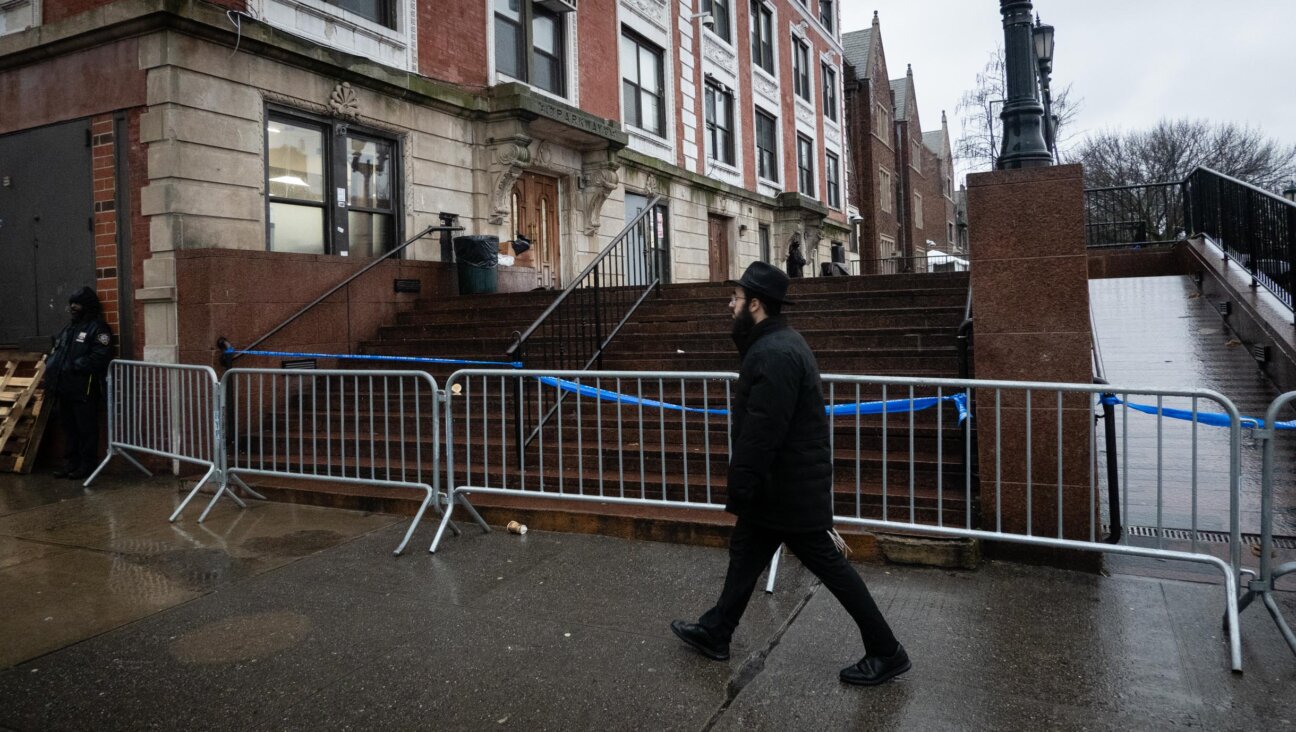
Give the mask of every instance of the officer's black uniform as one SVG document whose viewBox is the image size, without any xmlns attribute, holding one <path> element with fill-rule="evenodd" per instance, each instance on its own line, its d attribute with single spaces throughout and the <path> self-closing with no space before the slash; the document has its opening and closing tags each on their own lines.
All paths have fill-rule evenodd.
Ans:
<svg viewBox="0 0 1296 732">
<path fill-rule="evenodd" d="M 58 399 L 58 413 L 66 444 L 64 466 L 54 475 L 78 479 L 86 477 L 95 467 L 98 448 L 98 410 L 103 391 L 103 382 L 111 356 L 112 332 L 103 319 L 101 304 L 93 290 L 83 286 L 70 296 L 69 305 L 80 305 L 80 312 L 73 310 L 72 321 L 54 338 L 54 347 L 47 361 L 45 379 L 46 389 Z"/>
</svg>

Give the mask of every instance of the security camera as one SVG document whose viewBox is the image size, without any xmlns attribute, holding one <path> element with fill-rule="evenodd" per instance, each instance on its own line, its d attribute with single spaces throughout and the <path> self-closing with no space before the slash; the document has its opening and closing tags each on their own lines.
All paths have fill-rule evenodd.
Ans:
<svg viewBox="0 0 1296 732">
<path fill-rule="evenodd" d="M 861 223 L 865 220 L 861 215 L 857 214 L 851 214 L 848 218 L 848 222 L 851 224 L 857 224 Z"/>
<path fill-rule="evenodd" d="M 709 30 L 715 31 L 715 20 L 713 14 L 710 12 L 701 12 L 694 16 L 696 19 L 700 20 L 701 25 Z"/>
</svg>

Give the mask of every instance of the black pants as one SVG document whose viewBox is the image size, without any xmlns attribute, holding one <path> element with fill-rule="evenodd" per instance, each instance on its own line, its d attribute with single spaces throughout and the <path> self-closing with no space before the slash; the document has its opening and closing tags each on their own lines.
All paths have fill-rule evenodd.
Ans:
<svg viewBox="0 0 1296 732">
<path fill-rule="evenodd" d="M 729 642 L 754 591 L 758 578 L 771 561 L 780 544 L 785 544 L 812 573 L 822 582 L 849 613 L 858 626 L 867 655 L 890 655 L 895 652 L 897 641 L 859 574 L 836 547 L 827 532 L 791 533 L 772 530 L 751 523 L 740 518 L 731 537 L 730 546 L 730 561 L 723 590 L 717 605 L 703 615 L 699 622 L 718 641 Z"/>
<path fill-rule="evenodd" d="M 98 415 L 98 401 L 93 399 L 81 401 L 60 397 L 58 404 L 58 414 L 66 445 L 64 455 L 66 467 L 73 470 L 92 470 L 96 467 L 99 442 Z"/>
</svg>

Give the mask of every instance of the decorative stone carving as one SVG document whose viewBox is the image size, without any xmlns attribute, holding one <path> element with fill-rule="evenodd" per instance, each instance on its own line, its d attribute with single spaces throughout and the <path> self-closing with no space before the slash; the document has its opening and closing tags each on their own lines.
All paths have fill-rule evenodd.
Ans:
<svg viewBox="0 0 1296 732">
<path fill-rule="evenodd" d="M 778 93 L 778 86 L 763 75 L 758 73 L 753 73 L 752 78 L 754 89 L 762 95 L 770 99 L 777 99 Z"/>
<path fill-rule="evenodd" d="M 543 140 L 536 146 L 536 150 L 532 156 L 532 164 L 536 166 L 545 167 L 549 167 L 552 161 L 552 149 L 548 140 Z"/>
<path fill-rule="evenodd" d="M 708 60 L 725 69 L 736 73 L 737 61 L 736 55 L 733 49 L 725 44 L 714 41 L 708 38 L 704 43 L 704 55 Z"/>
<path fill-rule="evenodd" d="M 813 110 L 799 103 L 796 106 L 796 116 L 798 120 L 807 124 L 813 126 L 815 122 L 815 114 Z"/>
<path fill-rule="evenodd" d="M 645 174 L 644 193 L 650 198 L 661 194 L 659 182 L 657 176 L 650 173 L 649 174 Z"/>
<path fill-rule="evenodd" d="M 358 95 L 348 82 L 340 82 L 334 89 L 330 95 L 328 103 L 328 109 L 333 116 L 345 119 L 356 120 L 360 119 L 360 111 Z"/>
<path fill-rule="evenodd" d="M 494 225 L 502 225 L 510 212 L 510 198 L 514 185 L 524 170 L 531 164 L 532 156 L 529 145 L 531 140 L 524 137 L 515 137 L 505 141 L 495 149 L 495 161 L 500 168 L 495 174 L 495 181 L 490 196 L 491 210 L 487 220 Z"/>
<path fill-rule="evenodd" d="M 664 30 L 668 30 L 667 13 L 667 0 L 622 0 L 622 4 L 632 10 L 645 19 Z"/>
<path fill-rule="evenodd" d="M 609 195 L 616 190 L 620 182 L 618 174 L 620 163 L 610 160 L 583 167 L 582 171 L 585 184 L 580 193 L 580 208 L 584 221 L 581 229 L 586 236 L 598 235 L 602 222 L 601 209 Z"/>
</svg>

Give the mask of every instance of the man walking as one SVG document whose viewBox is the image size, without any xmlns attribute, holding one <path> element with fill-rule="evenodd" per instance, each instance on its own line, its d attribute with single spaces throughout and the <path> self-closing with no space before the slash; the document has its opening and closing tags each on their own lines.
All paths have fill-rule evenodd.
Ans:
<svg viewBox="0 0 1296 732">
<path fill-rule="evenodd" d="M 832 465 L 827 418 L 817 362 L 801 335 L 789 327 L 781 314 L 789 282 L 788 276 L 767 263 L 754 262 L 737 282 L 729 304 L 733 318 L 733 337 L 743 361 L 733 403 L 731 460 L 728 472 L 728 501 L 725 509 L 739 517 L 730 541 L 730 560 L 724 586 L 717 604 L 694 623 L 676 619 L 670 626 L 678 637 L 711 660 L 728 660 L 730 641 L 759 578 L 781 544 L 785 544 L 847 610 L 858 626 L 866 651 L 862 660 L 840 671 L 841 682 L 874 686 L 907 671 L 911 664 L 863 582 L 833 540 Z"/>
<path fill-rule="evenodd" d="M 63 466 L 54 472 L 55 477 L 84 480 L 95 467 L 99 440 L 98 415 L 102 381 L 111 357 L 111 330 L 103 319 L 102 306 L 95 292 L 87 287 L 81 287 L 70 296 L 68 310 L 71 320 L 55 338 L 53 349 L 47 361 L 45 376 L 46 387 L 58 398 L 58 415 L 65 441 L 65 458 Z"/>
</svg>

